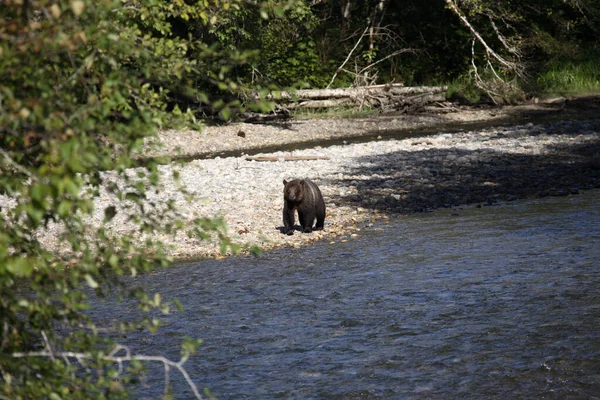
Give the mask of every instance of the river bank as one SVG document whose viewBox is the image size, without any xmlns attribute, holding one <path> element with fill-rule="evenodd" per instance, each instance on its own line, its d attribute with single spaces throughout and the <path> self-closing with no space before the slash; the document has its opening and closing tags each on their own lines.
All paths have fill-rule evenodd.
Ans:
<svg viewBox="0 0 600 400">
<path fill-rule="evenodd" d="M 440 108 L 439 111 L 416 114 L 390 114 L 351 118 L 328 118 L 292 119 L 276 123 L 266 124 L 234 123 L 207 127 L 201 131 L 187 130 L 169 130 L 161 132 L 144 153 L 144 157 L 165 155 L 186 160 L 254 154 L 284 150 L 295 150 L 314 147 L 316 143 L 322 146 L 327 146 L 352 142 L 400 138 L 461 130 L 473 130 L 491 126 L 511 125 L 563 120 L 577 120 L 598 118 L 600 111 L 600 96 L 591 96 L 570 99 L 560 98 L 547 100 L 546 102 L 501 107 L 453 105 L 449 108 Z"/>
<path fill-rule="evenodd" d="M 534 196 L 565 195 L 600 186 L 600 123 L 598 98 L 594 99 L 577 108 L 559 104 L 461 110 L 450 113 L 370 117 L 359 119 L 316 119 L 292 121 L 282 125 L 233 124 L 207 128 L 204 132 L 170 131 L 159 134 L 160 147 L 150 146 L 145 156 L 170 155 L 187 160 L 158 167 L 163 183 L 158 191 L 147 193 L 148 205 L 169 201 L 182 212 L 184 222 L 200 217 L 221 217 L 227 222 L 229 235 L 234 242 L 253 244 L 265 249 L 287 246 L 300 246 L 319 240 L 346 241 L 377 220 L 440 208 L 467 204 L 482 205 Z M 292 236 L 282 235 L 283 180 L 307 176 L 319 185 L 326 201 L 327 213 L 324 230 L 306 235 L 298 231 Z M 173 258 L 180 260 L 222 256 L 217 243 L 181 235 L 160 237 L 168 246 Z M 105 218 L 104 209 L 117 203 L 115 195 L 105 188 L 95 200 L 93 219 L 99 226 Z M 116 235 L 132 232 L 127 209 L 118 208 L 118 212 L 107 226 Z M 47 247 L 55 247 L 56 232 L 51 228 L 39 237 Z M 245 153 L 275 157 L 276 162 L 249 161 Z M 318 155 L 318 160 L 280 161 L 288 155 L 305 157 Z M 117 180 L 116 174 L 105 172 L 104 179 L 108 182 Z M 195 198 L 191 199 L 178 191 L 181 184 Z M 179 183 L 172 179 L 174 173 L 179 174 Z"/>
<path fill-rule="evenodd" d="M 320 156 L 321 160 L 264 162 L 250 161 L 244 156 L 192 160 L 180 166 L 170 165 L 161 168 L 162 174 L 168 178 L 176 168 L 187 191 L 197 195 L 198 199 L 188 204 L 176 196 L 179 206 L 186 207 L 190 216 L 222 216 L 228 223 L 230 236 L 237 242 L 255 244 L 264 249 L 285 246 L 300 246 L 321 239 L 333 241 L 346 240 L 377 219 L 466 204 L 486 205 L 525 197 L 574 194 L 579 191 L 600 186 L 600 120 L 570 121 L 566 120 L 487 128 L 448 133 L 441 129 L 437 134 L 399 139 L 387 139 L 383 137 L 365 143 L 351 143 L 286 151 L 282 149 L 290 142 L 284 140 L 289 128 L 254 127 L 255 131 L 281 129 L 281 151 L 258 153 L 281 158 L 285 156 Z M 320 186 L 327 204 L 327 217 L 324 231 L 288 236 L 282 234 L 283 179 L 308 176 Z M 181 259 L 218 256 L 218 248 L 215 244 L 185 237 L 170 242 L 174 257 Z M 324 120 L 301 124 L 303 135 L 319 136 L 330 123 L 355 126 L 361 122 Z M 175 187 L 165 183 L 166 193 L 174 193 Z M 221 137 L 214 129 L 215 138 Z"/>
</svg>

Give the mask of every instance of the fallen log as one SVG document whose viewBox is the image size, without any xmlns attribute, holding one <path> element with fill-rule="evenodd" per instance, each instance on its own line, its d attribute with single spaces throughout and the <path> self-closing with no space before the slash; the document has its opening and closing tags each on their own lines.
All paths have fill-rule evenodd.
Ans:
<svg viewBox="0 0 600 400">
<path fill-rule="evenodd" d="M 246 157 L 246 161 L 270 162 L 287 161 L 301 161 L 324 160 L 329 160 L 330 158 L 326 156 L 250 156 Z"/>
<path fill-rule="evenodd" d="M 290 103 L 286 104 L 286 108 L 291 110 L 300 108 L 317 109 L 337 107 L 344 106 L 350 106 L 356 104 L 352 99 L 340 98 L 342 99 L 337 99 L 311 100 L 303 101 L 296 103 Z"/>
<path fill-rule="evenodd" d="M 375 96 L 379 94 L 384 94 L 389 92 L 395 95 L 408 95 L 422 93 L 441 93 L 447 91 L 447 86 L 426 86 L 406 87 L 402 84 L 389 84 L 387 85 L 379 85 L 349 88 L 329 89 L 305 89 L 292 92 L 286 91 L 268 95 L 267 98 L 273 100 L 301 100 L 303 99 L 310 100 L 340 98 L 355 98 L 367 96 Z M 255 97 L 259 99 L 260 95 Z"/>
<path fill-rule="evenodd" d="M 438 94 L 424 93 L 413 96 L 399 99 L 386 107 L 381 109 L 394 109 L 403 113 L 409 113 L 424 109 L 428 105 L 434 103 L 439 103 L 444 101 L 446 97 L 442 94 Z"/>
<path fill-rule="evenodd" d="M 423 111 L 428 106 L 445 101 L 447 86 L 425 86 L 405 87 L 401 84 L 386 84 L 342 89 L 298 90 L 294 92 L 281 92 L 270 94 L 266 97 L 277 103 L 269 119 L 276 120 L 278 113 L 288 117 L 290 110 L 301 109 L 323 109 L 339 107 L 355 107 L 361 110 L 365 107 L 385 112 L 414 113 Z M 247 122 L 266 122 L 267 118 L 261 119 L 255 117 L 247 119 Z M 261 96 L 256 94 L 255 99 L 260 100 Z"/>
</svg>

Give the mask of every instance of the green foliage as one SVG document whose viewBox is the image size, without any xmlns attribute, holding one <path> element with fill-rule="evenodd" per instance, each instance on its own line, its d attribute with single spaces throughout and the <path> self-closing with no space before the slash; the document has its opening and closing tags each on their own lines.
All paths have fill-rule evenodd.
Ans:
<svg viewBox="0 0 600 400">
<path fill-rule="evenodd" d="M 260 59 L 255 60 L 255 68 L 266 76 L 268 80 L 283 86 L 291 86 L 300 81 L 306 82 L 311 86 L 322 86 L 324 82 L 321 72 L 322 70 L 315 49 L 315 44 L 311 36 L 318 22 L 307 5 L 290 10 L 280 17 L 272 18 L 263 21 L 254 37 L 259 41 L 261 49 Z"/>
<path fill-rule="evenodd" d="M 237 82 L 254 90 L 263 86 L 273 89 L 295 85 L 299 82 L 304 82 L 310 85 L 318 85 L 323 84 L 322 69 L 315 51 L 313 31 L 318 25 L 318 21 L 306 2 L 294 2 L 278 0 L 260 1 L 260 7 L 252 3 L 248 3 L 231 14 L 231 18 L 222 21 L 218 28 L 210 31 L 216 38 L 220 46 L 231 49 L 236 49 L 246 56 L 247 64 L 239 65 L 231 71 L 234 75 Z"/>
<path fill-rule="evenodd" d="M 446 94 L 451 101 L 455 101 L 461 104 L 492 103 L 501 105 L 504 104 L 517 104 L 525 101 L 525 94 L 518 80 L 500 80 L 497 76 L 485 70 L 477 79 L 473 79 L 473 75 L 464 75 L 451 81 L 448 85 L 448 90 Z"/>
<path fill-rule="evenodd" d="M 202 75 L 209 86 L 233 89 L 233 82 L 218 74 L 229 66 L 217 64 L 238 56 L 211 50 L 209 45 L 186 35 L 173 34 L 173 20 L 194 20 L 199 24 L 214 26 L 226 10 L 240 6 L 237 0 L 201 2 L 190 5 L 184 1 L 100 0 L 8 0 L 3 2 L 0 23 L 0 260 L 0 397 L 14 399 L 52 399 L 127 398 L 127 385 L 143 371 L 143 358 L 124 357 L 126 368 L 120 371 L 115 356 L 122 348 L 98 335 L 98 327 L 85 315 L 93 297 L 132 295 L 136 298 L 142 311 L 169 312 L 169 305 L 157 294 L 150 295 L 122 287 L 118 278 L 166 266 L 172 261 L 155 233 L 173 235 L 186 230 L 191 236 L 207 238 L 212 231 L 228 245 L 223 221 L 200 219 L 190 221 L 176 208 L 173 200 L 149 201 L 149 195 L 161 182 L 157 163 L 150 161 L 134 170 L 144 139 L 172 120 L 195 119 L 188 109 L 173 106 L 176 91 L 188 91 L 207 104 L 213 100 L 194 84 Z M 120 324 L 119 330 L 145 329 L 152 333 L 160 326 L 157 319 L 144 317 L 138 321 Z M 111 224 L 119 217 L 130 225 L 130 233 L 116 233 Z M 94 210 L 95 199 L 111 195 L 115 202 L 101 210 Z M 187 358 L 196 342 L 185 343 L 183 359 Z"/>
<path fill-rule="evenodd" d="M 560 95 L 570 95 L 600 92 L 600 65 L 598 60 L 590 60 L 577 63 L 569 62 L 551 62 L 538 76 L 535 83 L 535 91 L 540 94 L 545 96 Z"/>
</svg>

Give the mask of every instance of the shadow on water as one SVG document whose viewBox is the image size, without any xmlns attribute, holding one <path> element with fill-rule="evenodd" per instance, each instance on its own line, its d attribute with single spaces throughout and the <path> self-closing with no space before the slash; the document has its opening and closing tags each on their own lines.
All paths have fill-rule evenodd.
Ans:
<svg viewBox="0 0 600 400">
<path fill-rule="evenodd" d="M 349 194 L 331 196 L 331 200 L 336 204 L 356 206 L 392 213 L 407 213 L 424 211 L 443 206 L 453 206 L 462 204 L 483 203 L 491 204 L 500 200 L 507 201 L 533 196 L 564 195 L 600 186 L 600 140 L 592 136 L 590 141 L 584 145 L 551 145 L 543 149 L 543 153 L 538 155 L 527 155 L 495 151 L 493 147 L 471 150 L 460 147 L 414 151 L 405 151 L 362 157 L 357 164 L 361 166 L 343 171 L 344 179 L 336 181 L 335 185 L 356 188 Z M 519 130 L 511 129 L 501 134 L 502 139 L 513 140 L 515 148 L 519 148 Z M 427 137 L 419 143 L 427 145 Z M 600 125 L 600 121 L 594 121 L 595 125 Z"/>
<path fill-rule="evenodd" d="M 197 386 L 209 388 L 220 399 L 422 399 L 541 398 L 560 399 L 591 398 L 600 392 L 600 227 L 599 190 L 572 196 L 519 201 L 492 208 L 461 208 L 392 219 L 389 224 L 381 223 L 352 240 L 331 245 L 323 242 L 305 248 L 270 251 L 258 257 L 244 257 L 184 264 L 125 281 L 169 298 L 177 297 L 186 310 L 161 317 L 164 327 L 155 335 L 139 331 L 118 339 L 137 353 L 158 354 L 178 360 L 180 344 L 185 336 L 204 338 L 204 345 L 185 365 Z M 126 319 L 139 315 L 129 304 L 95 303 L 92 317 L 97 320 Z M 153 365 L 146 383 L 135 391 L 133 398 L 158 398 L 162 392 L 163 370 Z M 176 400 L 191 398 L 191 393 L 182 378 L 174 372 L 171 377 Z"/>
</svg>

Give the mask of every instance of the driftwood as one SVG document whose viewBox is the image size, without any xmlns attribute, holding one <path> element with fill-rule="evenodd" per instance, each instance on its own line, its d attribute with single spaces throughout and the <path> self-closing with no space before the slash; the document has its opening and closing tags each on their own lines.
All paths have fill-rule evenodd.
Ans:
<svg viewBox="0 0 600 400">
<path fill-rule="evenodd" d="M 296 103 L 290 103 L 285 105 L 286 108 L 291 110 L 294 109 L 302 108 L 317 109 L 330 108 L 342 106 L 350 106 L 355 103 L 350 99 L 325 99 L 323 100 L 309 100 Z"/>
<path fill-rule="evenodd" d="M 275 112 L 267 114 L 263 114 L 254 112 L 248 112 L 240 113 L 239 116 L 244 122 L 257 124 L 264 123 L 270 123 L 282 121 L 285 121 L 290 118 L 290 114 L 288 110 L 284 109 L 280 109 Z"/>
<path fill-rule="evenodd" d="M 290 117 L 290 111 L 297 109 L 324 109 L 338 107 L 355 107 L 361 110 L 365 107 L 383 112 L 412 113 L 425 111 L 430 112 L 446 101 L 447 86 L 426 86 L 406 87 L 402 84 L 384 84 L 342 89 L 300 90 L 292 92 L 284 91 L 270 94 L 265 97 L 276 103 L 275 109 L 269 114 L 246 113 L 240 116 L 245 122 L 254 123 L 267 123 L 284 120 Z M 260 100 L 262 95 L 254 94 L 254 100 Z M 442 105 L 440 112 L 447 111 Z"/>
<path fill-rule="evenodd" d="M 368 107 L 388 111 L 412 112 L 422 110 L 425 106 L 445 100 L 446 86 L 427 86 L 405 87 L 401 84 L 386 84 L 342 89 L 300 90 L 293 92 L 284 91 L 267 96 L 268 99 L 275 101 L 280 109 L 287 110 L 303 108 L 320 109 L 343 106 Z"/>
<path fill-rule="evenodd" d="M 428 105 L 445 101 L 445 95 L 441 94 L 424 93 L 413 96 L 407 97 L 402 99 L 398 99 L 397 103 L 393 107 L 394 109 L 399 111 L 402 113 L 408 113 L 420 111 L 425 109 Z"/>
<path fill-rule="evenodd" d="M 326 156 L 280 156 L 282 157 L 274 156 L 250 156 L 246 157 L 246 161 L 272 162 L 283 161 L 301 161 L 322 160 L 329 160 L 330 158 Z"/>
<path fill-rule="evenodd" d="M 386 85 L 377 85 L 351 88 L 329 89 L 315 89 L 299 90 L 292 92 L 282 91 L 277 94 L 267 96 L 267 98 L 275 101 L 290 100 L 324 99 L 341 98 L 350 98 L 361 97 L 370 95 L 373 96 L 382 95 L 388 93 L 395 95 L 407 95 L 423 93 L 441 93 L 447 91 L 447 86 L 438 86 L 432 87 L 428 86 L 406 87 L 402 84 L 390 84 Z"/>
</svg>

